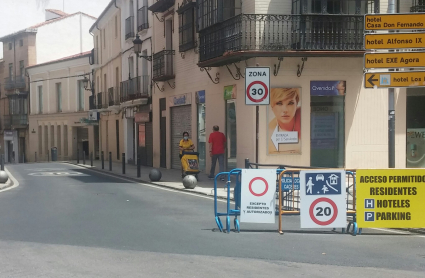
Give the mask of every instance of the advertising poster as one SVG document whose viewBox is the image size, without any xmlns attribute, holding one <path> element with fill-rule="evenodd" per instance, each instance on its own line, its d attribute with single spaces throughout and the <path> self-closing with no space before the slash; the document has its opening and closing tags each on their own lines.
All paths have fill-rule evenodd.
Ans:
<svg viewBox="0 0 425 278">
<path fill-rule="evenodd" d="M 407 130 L 407 136 L 406 140 L 407 144 L 407 152 L 406 156 L 407 160 L 406 165 L 407 168 L 425 168 L 425 128 L 412 128 Z"/>
<path fill-rule="evenodd" d="M 310 92 L 311 96 L 344 96 L 346 92 L 346 81 L 311 81 L 310 84 Z"/>
<path fill-rule="evenodd" d="M 224 100 L 236 99 L 237 98 L 237 94 L 236 85 L 229 85 L 224 87 Z"/>
<path fill-rule="evenodd" d="M 301 154 L 301 88 L 272 88 L 270 91 L 270 104 L 268 108 L 268 128 L 267 132 L 268 140 L 268 154 Z"/>
</svg>

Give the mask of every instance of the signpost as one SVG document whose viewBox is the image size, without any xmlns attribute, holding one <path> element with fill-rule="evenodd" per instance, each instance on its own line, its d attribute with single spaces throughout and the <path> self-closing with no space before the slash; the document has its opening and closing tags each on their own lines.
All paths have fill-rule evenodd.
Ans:
<svg viewBox="0 0 425 278">
<path fill-rule="evenodd" d="M 378 34 L 375 33 L 371 34 L 365 34 L 364 43 L 365 50 L 388 49 L 392 49 L 415 48 L 425 48 L 425 33 L 392 33 Z"/>
<path fill-rule="evenodd" d="M 240 222 L 259 223 L 275 223 L 275 205 L 276 199 L 275 195 L 276 189 L 276 169 L 242 169 L 241 192 Z"/>
<path fill-rule="evenodd" d="M 413 87 L 425 87 L 425 71 L 414 71 L 412 72 L 375 72 L 365 73 L 364 84 L 365 88 L 390 88 Z"/>
<path fill-rule="evenodd" d="M 247 67 L 245 71 L 245 86 L 246 104 L 249 105 L 269 105 L 270 101 L 270 68 L 266 67 Z"/>
<path fill-rule="evenodd" d="M 425 13 L 412 13 L 410 14 L 369 14 L 365 15 L 365 30 L 369 31 L 378 30 L 404 30 L 408 29 L 421 30 L 425 30 Z"/>
<path fill-rule="evenodd" d="M 360 228 L 421 228 L 425 227 L 425 217 L 422 216 L 425 209 L 425 178 L 424 171 L 420 169 L 387 169 L 383 170 L 357 170 L 356 174 L 357 186 L 357 223 Z"/>
<path fill-rule="evenodd" d="M 344 228 L 346 225 L 346 204 L 345 197 L 346 187 L 345 170 L 317 170 L 313 171 L 300 171 L 300 196 L 302 200 L 300 204 L 301 228 Z"/>
</svg>

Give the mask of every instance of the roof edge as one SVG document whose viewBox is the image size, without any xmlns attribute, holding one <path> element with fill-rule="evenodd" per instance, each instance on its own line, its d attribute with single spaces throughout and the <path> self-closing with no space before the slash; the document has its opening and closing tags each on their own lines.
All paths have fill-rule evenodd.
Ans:
<svg viewBox="0 0 425 278">
<path fill-rule="evenodd" d="M 26 67 L 26 69 L 31 69 L 35 68 L 52 64 L 64 62 L 81 58 L 89 57 L 91 55 L 91 51 L 87 51 L 79 54 L 77 54 L 70 56 L 65 57 L 50 61 L 43 63 L 30 66 Z"/>
<path fill-rule="evenodd" d="M 102 18 L 112 6 L 112 4 L 117 0 L 111 0 L 109 3 L 99 16 L 91 27 L 90 26 L 89 32 L 93 32 L 92 31 L 96 26 Z"/>
<path fill-rule="evenodd" d="M 4 41 L 16 36 L 17 36 L 24 33 L 37 33 L 37 28 L 27 28 L 22 30 L 3 36 L 4 37 L 0 37 L 0 42 L 4 42 Z"/>
</svg>

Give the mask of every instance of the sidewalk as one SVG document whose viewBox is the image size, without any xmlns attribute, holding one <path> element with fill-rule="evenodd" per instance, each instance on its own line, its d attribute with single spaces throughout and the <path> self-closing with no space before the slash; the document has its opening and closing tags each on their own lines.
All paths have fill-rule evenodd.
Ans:
<svg viewBox="0 0 425 278">
<path fill-rule="evenodd" d="M 208 179 L 208 175 L 204 173 L 198 174 L 199 179 L 195 189 L 186 189 L 183 185 L 180 170 L 159 168 L 162 174 L 161 180 L 157 182 L 150 181 L 149 176 L 149 172 L 154 168 L 150 167 L 141 166 L 141 177 L 137 179 L 137 166 L 128 164 L 125 165 L 125 174 L 122 174 L 122 162 L 112 162 L 112 171 L 109 171 L 109 161 L 105 161 L 104 168 L 102 171 L 101 160 L 93 160 L 93 167 L 90 166 L 90 160 L 86 160 L 84 165 L 82 159 L 78 165 L 76 160 L 68 161 L 64 161 L 64 162 L 88 168 L 93 170 L 100 171 L 117 176 L 129 178 L 138 182 L 142 182 L 149 183 L 161 186 L 184 191 L 194 193 L 210 196 L 214 196 L 214 180 Z M 226 182 L 218 180 L 217 183 L 217 196 L 220 198 L 227 198 L 227 193 Z M 233 189 L 231 189 L 230 196 L 233 200 Z"/>
</svg>

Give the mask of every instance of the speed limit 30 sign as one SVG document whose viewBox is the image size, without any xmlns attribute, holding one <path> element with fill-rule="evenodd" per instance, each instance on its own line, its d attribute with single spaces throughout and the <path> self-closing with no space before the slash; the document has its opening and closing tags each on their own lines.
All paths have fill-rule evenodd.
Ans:
<svg viewBox="0 0 425 278">
<path fill-rule="evenodd" d="M 249 105 L 269 105 L 270 101 L 270 68 L 266 67 L 248 67 L 245 71 L 246 104 Z"/>
<path fill-rule="evenodd" d="M 346 225 L 346 187 L 345 170 L 320 170 L 318 171 L 300 171 L 300 195 L 301 199 L 300 204 L 301 224 L 301 228 L 344 228 Z"/>
</svg>

